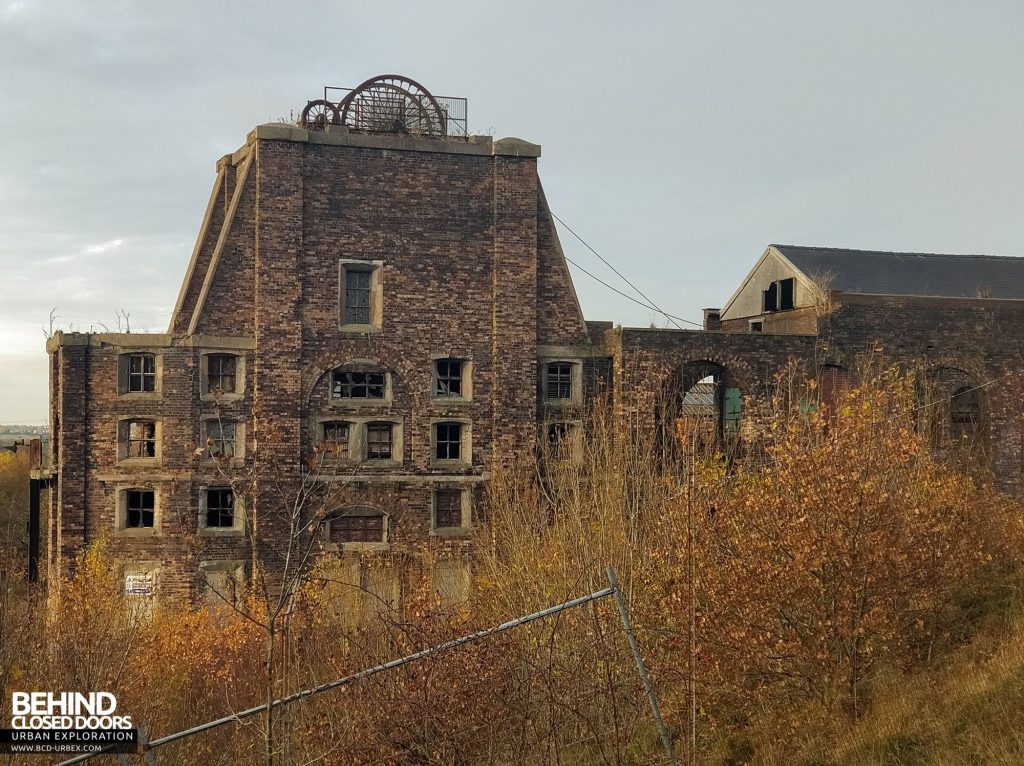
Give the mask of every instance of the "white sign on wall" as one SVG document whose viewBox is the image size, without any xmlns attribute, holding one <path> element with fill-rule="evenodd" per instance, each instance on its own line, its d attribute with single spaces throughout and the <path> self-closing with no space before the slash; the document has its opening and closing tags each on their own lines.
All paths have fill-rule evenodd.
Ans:
<svg viewBox="0 0 1024 766">
<path fill-rule="evenodd" d="M 131 574 L 125 576 L 125 594 L 137 596 L 152 596 L 154 589 L 154 578 L 152 574 Z"/>
</svg>

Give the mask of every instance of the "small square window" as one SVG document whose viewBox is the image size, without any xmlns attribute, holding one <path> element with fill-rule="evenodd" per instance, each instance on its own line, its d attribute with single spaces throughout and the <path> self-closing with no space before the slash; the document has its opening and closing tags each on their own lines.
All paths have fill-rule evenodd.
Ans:
<svg viewBox="0 0 1024 766">
<path fill-rule="evenodd" d="M 440 460 L 461 460 L 462 423 L 437 423 L 435 427 L 435 459 Z"/>
<path fill-rule="evenodd" d="M 344 421 L 329 421 L 321 423 L 321 445 L 326 456 L 346 460 L 349 456 L 349 450 L 351 430 L 351 424 Z"/>
<path fill-rule="evenodd" d="M 236 393 L 236 381 L 237 359 L 235 355 L 227 354 L 212 354 L 207 356 L 207 385 L 206 390 L 210 393 L 217 394 Z"/>
<path fill-rule="evenodd" d="M 133 393 L 155 392 L 156 388 L 156 361 L 153 354 L 130 354 L 127 359 L 126 382 L 126 392 Z"/>
<path fill-rule="evenodd" d="M 373 515 L 342 515 L 331 518 L 329 522 L 329 535 L 330 541 L 337 544 L 354 543 L 385 543 L 385 517 L 381 514 Z"/>
<path fill-rule="evenodd" d="M 573 364 L 568 362 L 553 362 L 546 365 L 546 398 L 550 400 L 570 400 L 572 396 L 572 382 Z"/>
<path fill-rule="evenodd" d="M 463 526 L 462 513 L 462 506 L 463 492 L 458 489 L 439 489 L 434 492 L 434 528 L 458 528 Z"/>
<path fill-rule="evenodd" d="M 234 493 L 230 488 L 207 489 L 206 502 L 206 526 L 213 528 L 232 528 L 235 522 L 234 499 Z"/>
<path fill-rule="evenodd" d="M 437 359 L 435 363 L 435 397 L 463 397 L 463 373 L 464 361 L 459 359 Z"/>
<path fill-rule="evenodd" d="M 157 454 L 156 422 L 148 420 L 133 420 L 129 421 L 122 421 L 121 427 L 122 431 L 121 436 L 121 459 L 142 458 L 155 458 Z"/>
<path fill-rule="evenodd" d="M 216 420 L 209 420 L 204 422 L 206 427 L 206 444 L 208 457 L 219 459 L 229 459 L 234 457 L 236 451 L 235 446 L 236 432 L 235 423 Z"/>
<path fill-rule="evenodd" d="M 332 375 L 332 399 L 384 399 L 386 394 L 386 373 L 382 371 L 355 371 L 335 370 Z"/>
<path fill-rule="evenodd" d="M 393 430 L 393 424 L 389 422 L 371 422 L 366 425 L 366 455 L 368 460 L 392 460 Z"/>
<path fill-rule="evenodd" d="M 136 529 L 153 528 L 155 524 L 155 492 L 151 490 L 134 489 L 125 491 L 125 529 Z"/>
</svg>

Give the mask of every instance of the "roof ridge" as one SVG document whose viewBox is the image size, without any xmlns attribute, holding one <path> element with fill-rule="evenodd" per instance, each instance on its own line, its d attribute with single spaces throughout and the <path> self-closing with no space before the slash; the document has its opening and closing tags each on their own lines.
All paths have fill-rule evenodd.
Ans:
<svg viewBox="0 0 1024 766">
<path fill-rule="evenodd" d="M 840 253 L 859 253 L 883 255 L 958 258 L 980 258 L 1006 260 L 1024 258 L 1020 255 L 998 255 L 978 253 L 934 253 L 899 251 L 873 250 L 834 247 L 782 244 L 772 243 L 768 246 L 778 249 L 783 252 L 787 249 L 796 249 L 808 251 L 826 251 Z"/>
</svg>

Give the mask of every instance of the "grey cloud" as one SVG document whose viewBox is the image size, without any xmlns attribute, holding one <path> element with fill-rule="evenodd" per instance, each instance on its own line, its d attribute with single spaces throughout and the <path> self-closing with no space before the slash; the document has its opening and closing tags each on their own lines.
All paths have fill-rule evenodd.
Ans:
<svg viewBox="0 0 1024 766">
<path fill-rule="evenodd" d="M 459 0 L 441 6 L 393 2 L 185 2 L 150 4 L 114 0 L 8 3 L 0 2 L 0 343 L 6 357 L 0 358 L 0 422 L 13 419 L 46 388 L 41 328 L 52 306 L 59 306 L 63 322 L 86 328 L 125 307 L 138 327 L 163 328 L 174 302 L 212 182 L 215 159 L 240 145 L 251 126 L 296 111 L 325 84 L 352 85 L 383 71 L 405 72 L 438 93 L 468 96 L 471 128 L 538 141 L 544 148 L 541 170 L 549 200 L 557 212 L 666 310 L 697 320 L 702 306 L 721 304 L 769 241 L 861 247 L 1024 254 L 1019 218 L 1024 158 L 1018 147 L 1024 116 L 1024 48 L 1018 44 L 1024 6 L 1009 2 L 962 5 L 912 2 L 646 3 L 629 7 L 619 2 L 525 2 L 509 7 Z M 652 314 L 576 274 L 578 291 L 587 316 L 646 326 Z M 615 284 L 616 278 L 565 232 L 561 239 L 570 257 Z M 89 255 L 87 246 L 122 238 L 122 247 Z"/>
</svg>

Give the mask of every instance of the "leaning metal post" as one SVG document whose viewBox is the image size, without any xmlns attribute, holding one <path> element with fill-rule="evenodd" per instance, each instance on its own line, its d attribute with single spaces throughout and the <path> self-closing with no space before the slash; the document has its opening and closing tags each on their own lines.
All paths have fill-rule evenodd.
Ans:
<svg viewBox="0 0 1024 766">
<path fill-rule="evenodd" d="M 272 707 L 282 706 L 368 677 L 428 657 L 440 654 L 468 643 L 492 636 L 575 607 L 610 596 L 617 592 L 613 586 L 547 608 L 506 622 L 420 651 L 355 673 L 351 675 L 304 690 L 272 702 Z M 154 748 L 215 728 L 223 726 L 266 711 L 268 705 L 264 704 L 150 741 L 147 737 L 143 727 L 139 726 L 139 739 L 148 766 L 156 766 Z M 61 762 L 56 766 L 69 766 L 87 761 L 96 756 L 111 752 L 109 747 L 97 752 L 84 754 Z"/>
<path fill-rule="evenodd" d="M 616 603 L 639 674 L 646 691 L 669 762 L 676 766 L 676 762 L 673 754 L 672 743 L 660 711 L 659 705 L 645 665 L 641 656 L 628 609 L 618 584 L 613 568 L 609 565 L 607 572 L 612 594 Z"/>
</svg>

